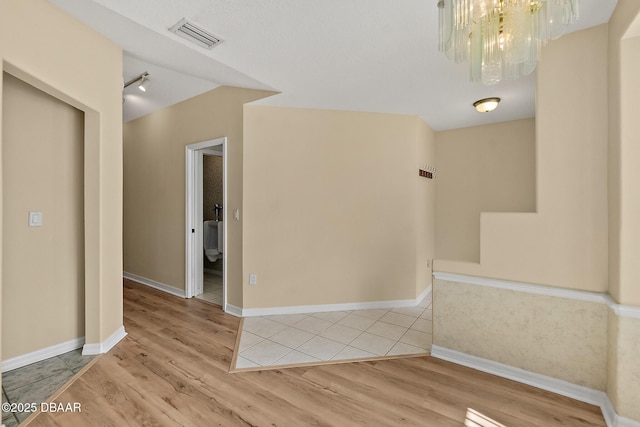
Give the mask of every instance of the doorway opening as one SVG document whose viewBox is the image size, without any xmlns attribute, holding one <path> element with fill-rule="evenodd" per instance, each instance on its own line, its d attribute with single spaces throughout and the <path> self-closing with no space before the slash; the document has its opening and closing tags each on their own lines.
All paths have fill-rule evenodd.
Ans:
<svg viewBox="0 0 640 427">
<path fill-rule="evenodd" d="M 186 298 L 197 297 L 219 305 L 226 311 L 227 301 L 227 267 L 228 263 L 227 238 L 227 189 L 228 185 L 227 148 L 227 137 L 187 145 L 186 150 L 186 279 Z"/>
<path fill-rule="evenodd" d="M 85 229 L 85 137 L 86 121 L 85 112 L 51 93 L 38 87 L 24 73 L 4 71 L 0 75 L 2 131 L 0 171 L 2 246 L 2 269 L 0 292 L 2 296 L 2 382 L 3 400 L 12 403 L 28 401 L 45 401 L 93 357 L 81 355 L 86 336 L 85 293 Z M 3 413 L 3 423 L 15 425 L 28 417 L 29 412 Z"/>
</svg>

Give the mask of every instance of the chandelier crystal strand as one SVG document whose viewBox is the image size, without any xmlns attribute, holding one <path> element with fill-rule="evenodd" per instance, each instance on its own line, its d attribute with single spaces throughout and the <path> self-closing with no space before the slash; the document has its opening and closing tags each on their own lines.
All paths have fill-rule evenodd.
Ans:
<svg viewBox="0 0 640 427">
<path fill-rule="evenodd" d="M 576 21 L 578 17 L 578 0 L 440 0 L 438 4 L 439 12 L 439 50 L 445 53 L 448 58 L 457 62 L 469 60 L 471 81 L 492 85 L 504 80 L 513 80 L 529 74 L 534 71 L 542 46 L 549 40 L 559 37 L 565 32 L 567 25 Z"/>
</svg>

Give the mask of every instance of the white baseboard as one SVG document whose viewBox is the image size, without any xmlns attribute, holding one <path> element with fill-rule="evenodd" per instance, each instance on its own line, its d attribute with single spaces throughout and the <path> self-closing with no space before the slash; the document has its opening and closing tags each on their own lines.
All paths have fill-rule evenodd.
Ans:
<svg viewBox="0 0 640 427">
<path fill-rule="evenodd" d="M 177 288 L 176 287 L 159 282 L 144 277 L 129 273 L 123 271 L 123 277 L 136 282 L 153 288 L 182 298 L 186 298 L 185 290 Z"/>
<path fill-rule="evenodd" d="M 88 344 L 84 344 L 82 355 L 95 355 L 105 353 L 109 351 L 112 348 L 128 334 L 125 331 L 124 326 L 121 326 L 110 336 L 104 341 L 100 343 Z"/>
<path fill-rule="evenodd" d="M 236 317 L 242 317 L 243 308 L 238 307 L 231 304 L 226 304 L 224 311 L 227 313 L 232 315 Z"/>
<path fill-rule="evenodd" d="M 431 356 L 512 380 L 568 397 L 600 407 L 608 427 L 640 427 L 640 422 L 623 417 L 617 414 L 606 393 L 601 391 L 578 385 L 504 364 L 442 347 L 432 344 L 431 351 Z"/>
<path fill-rule="evenodd" d="M 419 305 L 426 297 L 432 293 L 432 285 L 429 285 L 416 299 L 416 304 L 414 305 Z"/>
<path fill-rule="evenodd" d="M 415 299 L 364 302 L 346 303 L 312 305 L 290 306 L 255 308 L 242 309 L 233 307 L 241 312 L 239 317 L 250 317 L 272 315 L 314 313 L 323 312 L 371 309 L 384 309 L 406 307 L 414 307 L 418 305 L 431 293 L 432 287 L 430 286 Z M 228 310 L 230 314 L 238 315 Z"/>
<path fill-rule="evenodd" d="M 72 351 L 82 347 L 85 342 L 85 337 L 81 337 L 32 352 L 27 354 L 2 361 L 2 373 L 7 372 L 34 363 Z"/>
<path fill-rule="evenodd" d="M 627 418 L 616 415 L 616 422 L 615 427 L 636 427 L 640 426 L 640 422 L 635 421 Z"/>
<path fill-rule="evenodd" d="M 368 309 L 378 309 L 404 307 L 412 307 L 421 303 L 432 291 L 432 285 L 430 285 L 414 300 L 397 300 L 373 302 L 366 302 L 335 304 L 308 305 L 302 306 L 289 306 L 245 309 L 229 304 L 227 304 L 224 310 L 227 313 L 237 317 L 251 317 L 269 315 L 292 314 L 337 311 Z M 184 290 L 146 278 L 131 273 L 123 272 L 123 277 L 128 279 L 153 288 L 182 298 L 186 298 L 186 294 Z"/>
</svg>

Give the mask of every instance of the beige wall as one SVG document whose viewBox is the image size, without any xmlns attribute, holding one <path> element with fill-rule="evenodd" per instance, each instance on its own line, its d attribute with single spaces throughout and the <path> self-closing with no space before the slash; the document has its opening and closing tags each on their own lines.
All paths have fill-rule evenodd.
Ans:
<svg viewBox="0 0 640 427">
<path fill-rule="evenodd" d="M 614 299 L 623 304 L 640 306 L 640 268 L 637 261 L 637 255 L 640 251 L 640 178 L 637 160 L 640 156 L 640 148 L 637 143 L 640 138 L 640 121 L 638 117 L 637 101 L 640 96 L 640 84 L 637 78 L 640 72 L 640 31 L 637 30 L 640 19 L 640 3 L 632 0 L 620 0 L 609 24 L 609 50 L 610 54 L 609 69 L 609 171 L 609 259 L 610 269 L 609 280 L 610 292 Z"/>
<path fill-rule="evenodd" d="M 605 390 L 607 381 L 607 325 L 608 307 L 604 304 L 535 294 L 437 279 L 434 284 L 433 303 L 433 343 L 439 346 L 495 361 L 598 390 Z"/>
<path fill-rule="evenodd" d="M 219 87 L 214 90 L 124 124 L 124 271 L 180 289 L 185 289 L 185 145 L 228 136 L 228 200 L 227 213 L 239 208 L 242 216 L 243 206 L 242 194 L 243 182 L 243 104 L 270 95 L 270 92 L 227 87 Z M 228 282 L 227 297 L 231 305 L 242 306 L 242 221 L 230 221 L 227 226 L 228 264 L 227 278 Z"/>
<path fill-rule="evenodd" d="M 2 160 L 3 186 L 3 252 L 2 291 L 6 302 L 2 311 L 2 359 L 6 360 L 64 342 L 84 337 L 84 268 L 83 165 L 84 118 L 82 112 L 4 72 L 2 106 L 3 156 Z M 36 229 L 28 227 L 28 214 L 30 210 L 42 211 L 44 224 Z"/>
<path fill-rule="evenodd" d="M 490 125 L 479 126 L 436 133 L 436 156 L 438 163 L 436 194 L 436 255 L 438 259 L 480 262 L 480 213 L 485 212 L 535 212 L 535 119 L 527 119 Z"/>
<path fill-rule="evenodd" d="M 465 263 L 437 260 L 435 270 L 592 291 L 607 291 L 607 286 L 607 153 L 607 90 L 607 26 L 603 25 L 564 36 L 550 43 L 544 48 L 537 72 L 536 139 L 536 213 L 482 213 L 480 220 L 480 263 Z"/>
<path fill-rule="evenodd" d="M 433 262 L 435 256 L 435 229 L 436 215 L 435 208 L 436 188 L 435 181 L 418 176 L 418 179 L 414 187 L 416 204 L 415 216 L 416 232 L 416 252 L 415 256 L 416 278 L 415 296 L 419 296 L 432 282 Z M 416 120 L 417 124 L 416 147 L 415 159 L 421 169 L 428 163 L 431 167 L 436 167 L 435 137 L 434 133 L 428 125 L 421 120 Z"/>
<path fill-rule="evenodd" d="M 44 0 L 21 1 L 17 0 L 0 0 L 0 59 L 5 70 L 34 86 L 54 96 L 84 112 L 84 230 L 85 336 L 88 344 L 96 344 L 104 341 L 122 326 L 122 245 L 121 241 L 122 171 L 121 119 L 122 53 L 120 48 L 59 10 Z M 13 265 L 24 270 L 33 269 L 33 260 L 24 265 Z M 7 306 L 13 302 L 5 298 L 2 305 Z M 40 346 L 45 347 L 49 342 L 41 342 Z M 46 215 L 45 221 L 52 220 Z M 0 143 L 4 147 L 4 139 Z"/>
<path fill-rule="evenodd" d="M 433 219 L 434 181 L 418 176 L 418 168 L 434 161 L 433 132 L 415 116 L 254 106 L 245 106 L 243 271 L 244 293 L 244 308 L 270 307 L 412 299 L 429 284 L 427 261 L 433 258 Z M 248 286 L 248 278 L 251 273 L 257 274 L 257 286 Z"/>
<path fill-rule="evenodd" d="M 640 180 L 637 163 L 639 157 L 640 123 L 638 117 L 637 100 L 640 95 L 640 84 L 637 77 L 640 71 L 640 3 L 633 0 L 620 0 L 609 24 L 609 150 L 608 154 L 609 232 L 609 293 L 618 303 L 640 307 L 640 270 L 637 260 L 640 249 L 638 241 L 640 234 Z M 620 317 L 611 313 L 609 328 L 609 363 L 607 392 L 617 412 L 623 416 L 640 422 L 640 408 L 637 403 L 640 392 L 640 362 L 637 356 L 637 350 L 640 345 L 640 320 Z"/>
</svg>

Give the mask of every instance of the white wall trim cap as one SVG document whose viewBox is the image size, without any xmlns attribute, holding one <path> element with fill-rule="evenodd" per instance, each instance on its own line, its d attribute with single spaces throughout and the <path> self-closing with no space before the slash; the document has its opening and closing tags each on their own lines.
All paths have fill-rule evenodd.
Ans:
<svg viewBox="0 0 640 427">
<path fill-rule="evenodd" d="M 608 427 L 640 427 L 640 422 L 635 421 L 621 416 L 616 413 L 608 397 L 604 392 L 578 385 L 497 362 L 438 346 L 432 344 L 431 351 L 431 356 L 437 358 L 526 384 L 561 395 L 565 396 L 600 407 Z"/>
<path fill-rule="evenodd" d="M 54 357 L 82 347 L 85 342 L 85 337 L 81 337 L 58 344 L 16 357 L 2 361 L 2 373 L 7 372 L 34 363 Z"/>
<path fill-rule="evenodd" d="M 502 280 L 473 276 L 436 272 L 433 277 L 440 280 L 463 283 L 496 288 L 541 295 L 600 303 L 606 303 L 604 298 L 605 294 L 600 293 L 559 288 L 554 287 Z"/>
<path fill-rule="evenodd" d="M 612 312 L 621 317 L 626 317 L 631 318 L 640 319 L 640 307 L 636 307 L 632 306 L 619 304 L 614 301 L 609 295 L 605 295 L 606 302 Z"/>
<path fill-rule="evenodd" d="M 406 307 L 414 307 L 420 304 L 431 292 L 431 285 L 415 299 L 362 302 L 346 303 L 311 305 L 253 308 L 241 309 L 241 317 L 248 317 L 289 314 L 298 314 L 340 311 L 360 310 L 369 309 L 382 309 Z"/>
<path fill-rule="evenodd" d="M 184 290 L 150 279 L 127 272 L 123 272 L 123 277 L 136 282 L 153 288 L 182 298 L 186 298 L 186 294 Z"/>
<path fill-rule="evenodd" d="M 433 272 L 434 279 L 440 280 L 495 288 L 547 296 L 598 303 L 607 305 L 612 312 L 621 317 L 640 318 L 640 307 L 617 304 L 607 293 L 601 293 L 561 288 L 510 281 L 442 272 Z"/>
<path fill-rule="evenodd" d="M 109 351 L 112 348 L 127 335 L 123 325 L 104 341 L 100 343 L 89 344 L 85 344 L 83 348 L 82 355 L 93 355 L 105 353 Z"/>
</svg>

